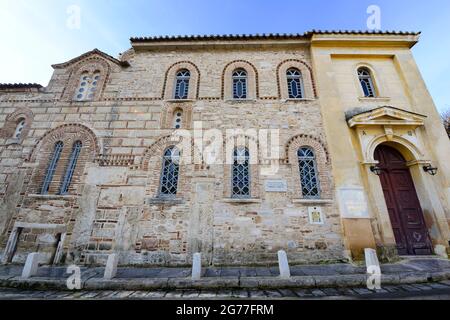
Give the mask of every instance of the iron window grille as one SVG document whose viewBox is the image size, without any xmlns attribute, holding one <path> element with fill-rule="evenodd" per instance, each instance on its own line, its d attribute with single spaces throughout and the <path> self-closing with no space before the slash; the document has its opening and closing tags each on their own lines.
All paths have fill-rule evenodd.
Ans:
<svg viewBox="0 0 450 320">
<path fill-rule="evenodd" d="M 19 121 L 19 122 L 16 127 L 15 133 L 14 134 L 14 138 L 19 139 L 21 137 L 23 129 L 24 129 L 26 122 L 26 120 L 22 118 Z"/>
<path fill-rule="evenodd" d="M 309 199 L 315 199 L 320 198 L 320 190 L 318 176 L 317 171 L 317 167 L 315 155 L 312 149 L 308 147 L 303 147 L 298 150 L 298 156 L 300 176 L 300 180 L 302 192 L 303 197 Z"/>
<path fill-rule="evenodd" d="M 232 180 L 232 198 L 250 198 L 250 168 L 249 163 L 250 157 L 249 152 L 247 148 L 235 148 L 233 155 Z"/>
<path fill-rule="evenodd" d="M 244 69 L 239 69 L 234 71 L 232 75 L 233 87 L 233 98 L 236 99 L 246 99 L 247 97 L 247 73 Z"/>
<path fill-rule="evenodd" d="M 76 141 L 73 145 L 71 154 L 69 160 L 69 161 L 60 190 L 60 194 L 63 195 L 68 193 L 69 187 L 71 183 L 75 168 L 81 151 L 82 145 L 81 141 Z"/>
<path fill-rule="evenodd" d="M 63 147 L 63 142 L 59 141 L 55 144 L 54 150 L 51 157 L 45 176 L 42 187 L 41 188 L 41 194 L 45 195 L 46 194 L 48 193 L 50 185 L 53 179 L 54 174 L 56 170 L 57 164 L 60 158 Z"/>
<path fill-rule="evenodd" d="M 372 98 L 376 96 L 375 93 L 375 89 L 371 73 L 367 68 L 362 68 L 358 69 L 358 77 L 364 93 L 364 96 L 368 98 Z"/>
<path fill-rule="evenodd" d="M 177 73 L 176 78 L 175 90 L 174 97 L 176 99 L 188 99 L 190 72 L 187 70 L 182 70 Z"/>
<path fill-rule="evenodd" d="M 163 198 L 170 198 L 175 197 L 177 193 L 179 172 L 180 153 L 178 149 L 174 147 L 169 147 L 165 152 L 163 158 L 162 172 L 160 181 L 160 185 L 159 196 Z"/>
<path fill-rule="evenodd" d="M 287 70 L 287 78 L 288 90 L 289 98 L 292 99 L 301 99 L 305 96 L 304 95 L 302 76 L 299 70 L 295 69 L 291 69 Z"/>
</svg>

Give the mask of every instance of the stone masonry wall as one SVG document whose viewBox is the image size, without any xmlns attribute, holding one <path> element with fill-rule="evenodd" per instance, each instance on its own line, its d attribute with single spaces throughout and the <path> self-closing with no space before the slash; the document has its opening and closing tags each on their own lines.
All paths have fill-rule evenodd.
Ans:
<svg viewBox="0 0 450 320">
<path fill-rule="evenodd" d="M 294 48 L 248 50 L 144 51 L 128 54 L 130 67 L 122 66 L 95 53 L 56 69 L 48 87 L 35 94 L 0 93 L 0 128 L 14 128 L 11 114 L 22 108 L 29 109 L 26 134 L 20 141 L 12 141 L 7 134 L 0 135 L 0 242 L 3 249 L 15 222 L 62 224 L 68 228 L 64 242 L 64 261 L 68 263 L 93 264 L 104 263 L 108 253 L 119 252 L 121 265 L 136 264 L 176 266 L 190 264 L 193 252 L 203 252 L 203 262 L 218 265 L 247 265 L 276 263 L 276 250 L 285 249 L 291 262 L 302 263 L 344 259 L 344 249 L 340 218 L 334 196 L 334 188 L 326 142 L 308 49 Z M 280 170 L 273 176 L 267 177 L 259 174 L 263 161 L 252 166 L 252 200 L 237 202 L 230 199 L 230 169 L 228 165 L 181 164 L 177 197 L 169 201 L 157 198 L 164 150 L 172 144 L 169 138 L 174 130 L 170 128 L 174 110 L 183 110 L 183 128 L 192 128 L 195 122 L 201 122 L 203 129 L 219 129 L 225 134 L 226 129 L 280 129 Z M 298 163 L 289 155 L 302 145 L 311 144 L 317 154 L 318 167 L 322 196 L 319 200 L 302 199 L 298 176 Z M 105 83 L 92 102 L 71 101 L 78 83 L 72 79 L 84 69 L 94 70 L 93 64 L 101 66 Z M 233 63 L 237 66 L 250 66 L 253 76 L 249 77 L 250 100 L 239 102 L 228 100 L 226 67 Z M 46 230 L 23 230 L 13 262 L 24 262 L 27 253 L 38 250 L 50 254 L 55 246 Z M 171 100 L 174 69 L 178 66 L 192 68 L 196 81 L 190 84 L 190 100 L 181 102 Z M 283 73 L 291 65 L 300 68 L 304 77 L 306 99 L 295 101 L 286 100 Z M 82 158 L 77 164 L 69 194 L 56 195 L 73 143 L 77 138 L 83 141 Z M 59 140 L 67 142 L 49 195 L 38 194 L 54 143 Z M 287 180 L 288 191 L 283 193 L 266 193 L 264 185 L 267 179 Z M 320 207 L 324 216 L 324 225 L 309 224 L 308 207 Z"/>
</svg>

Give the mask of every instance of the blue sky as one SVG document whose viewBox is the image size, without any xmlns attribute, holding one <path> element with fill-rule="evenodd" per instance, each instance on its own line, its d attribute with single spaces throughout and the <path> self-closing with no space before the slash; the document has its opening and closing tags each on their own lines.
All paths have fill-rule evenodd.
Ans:
<svg viewBox="0 0 450 320">
<path fill-rule="evenodd" d="M 35 82 L 47 85 L 52 72 L 51 64 L 66 61 L 94 48 L 98 48 L 114 56 L 130 47 L 128 38 L 135 36 L 192 34 L 279 33 L 301 33 L 313 29 L 366 29 L 367 7 L 373 4 L 381 8 L 382 30 L 423 31 L 421 41 L 414 49 L 414 54 L 427 84 L 440 111 L 450 107 L 450 37 L 450 0 L 409 1 L 403 0 L 343 0 L 339 1 L 323 0 L 161 0 L 130 0 L 126 1 L 112 0 L 0 0 L 0 36 L 3 44 L 0 53 L 0 82 Z M 73 21 L 68 10 L 73 4 L 80 8 L 80 28 L 69 28 L 66 23 Z"/>
</svg>

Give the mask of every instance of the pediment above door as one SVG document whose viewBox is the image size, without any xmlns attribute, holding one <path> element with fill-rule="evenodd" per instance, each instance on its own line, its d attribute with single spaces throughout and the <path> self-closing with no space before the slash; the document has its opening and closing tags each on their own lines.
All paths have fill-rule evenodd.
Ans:
<svg viewBox="0 0 450 320">
<path fill-rule="evenodd" d="M 387 126 L 391 127 L 398 126 L 407 126 L 413 129 L 424 125 L 424 121 L 427 117 L 424 115 L 397 108 L 388 106 L 384 106 L 373 109 L 366 110 L 359 108 L 346 112 L 346 119 L 350 128 L 358 127 L 377 126 Z"/>
</svg>

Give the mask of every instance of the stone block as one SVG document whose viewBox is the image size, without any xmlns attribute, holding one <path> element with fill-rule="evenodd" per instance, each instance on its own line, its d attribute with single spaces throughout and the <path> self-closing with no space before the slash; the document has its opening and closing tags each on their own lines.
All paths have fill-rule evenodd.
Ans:
<svg viewBox="0 0 450 320">
<path fill-rule="evenodd" d="M 119 258 L 117 254 L 110 254 L 107 261 L 104 274 L 104 279 L 108 280 L 112 279 L 116 276 L 117 270 L 118 260 Z"/>
<path fill-rule="evenodd" d="M 193 257 L 192 274 L 192 280 L 200 280 L 201 276 L 201 253 L 195 253 Z"/>
<path fill-rule="evenodd" d="M 278 260 L 280 273 L 280 277 L 285 279 L 290 278 L 291 275 L 286 252 L 282 250 L 278 251 Z"/>
<path fill-rule="evenodd" d="M 34 252 L 36 253 L 30 253 L 28 256 L 22 272 L 22 278 L 27 279 L 37 274 L 40 256 L 39 253 Z"/>
</svg>

